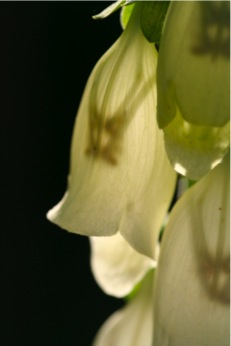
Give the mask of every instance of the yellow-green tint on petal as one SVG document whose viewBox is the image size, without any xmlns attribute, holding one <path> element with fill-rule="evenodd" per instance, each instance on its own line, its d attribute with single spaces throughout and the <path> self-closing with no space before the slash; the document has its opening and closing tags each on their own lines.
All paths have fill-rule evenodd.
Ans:
<svg viewBox="0 0 231 346">
<path fill-rule="evenodd" d="M 93 343 L 93 346 L 124 346 L 122 345 L 131 346 L 151 346 L 153 331 L 153 273 L 149 273 L 145 278 L 139 291 L 135 297 L 122 309 L 113 314 L 104 324 L 99 331 Z"/>
<path fill-rule="evenodd" d="M 228 346 L 230 339 L 229 335 L 230 331 L 230 187 L 229 156 L 223 162 L 190 188 L 176 204 L 170 215 L 169 222 L 165 231 L 156 275 L 154 306 L 154 323 L 155 329 L 153 345 L 183 346 L 187 345 L 194 346 Z"/>
<path fill-rule="evenodd" d="M 186 121 L 195 125 L 205 126 L 220 127 L 225 126 L 229 120 L 230 114 L 230 8 L 230 3 L 226 1 L 173 1 L 170 6 L 166 20 L 160 46 L 157 75 L 158 97 L 158 122 L 160 127 L 164 128 L 174 117 L 178 108 L 183 117 Z"/>
<path fill-rule="evenodd" d="M 125 29 L 125 27 L 126 27 L 132 12 L 134 7 L 134 3 L 127 5 L 122 7 L 120 15 L 120 22 L 123 29 Z"/>
<path fill-rule="evenodd" d="M 97 282 L 104 292 L 115 297 L 123 297 L 129 294 L 137 283 L 141 280 L 150 269 L 156 266 L 156 262 L 145 256 L 140 254 L 129 245 L 119 233 L 109 237 L 90 237 L 91 249 L 91 265 L 92 271 Z"/>
<path fill-rule="evenodd" d="M 194 180 L 198 179 L 208 172 L 218 164 L 229 149 L 230 141 L 230 124 L 229 122 L 223 127 L 200 126 L 191 124 L 183 119 L 180 112 L 177 112 L 177 114 L 172 122 L 169 123 L 164 129 L 165 148 L 171 163 L 177 172 L 187 176 Z"/>
</svg>

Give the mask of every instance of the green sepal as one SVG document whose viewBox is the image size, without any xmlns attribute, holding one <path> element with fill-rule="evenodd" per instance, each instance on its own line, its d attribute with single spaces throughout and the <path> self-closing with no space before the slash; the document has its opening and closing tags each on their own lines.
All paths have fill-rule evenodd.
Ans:
<svg viewBox="0 0 231 346">
<path fill-rule="evenodd" d="M 144 282 L 145 281 L 151 277 L 153 274 L 153 279 L 154 281 L 155 269 L 157 268 L 152 268 L 146 273 L 142 280 L 137 283 L 134 287 L 132 291 L 127 295 L 124 297 L 123 298 L 126 303 L 127 303 L 134 299 L 139 292 Z"/>
<path fill-rule="evenodd" d="M 160 41 L 162 30 L 163 25 L 164 21 L 170 1 L 143 1 L 142 3 L 140 19 L 141 28 L 143 32 L 144 35 L 149 42 L 159 43 Z"/>
<path fill-rule="evenodd" d="M 103 19 L 109 16 L 116 11 L 122 7 L 126 5 L 128 5 L 132 3 L 134 1 L 130 0 L 118 0 L 106 8 L 101 12 L 98 14 L 93 16 L 92 18 L 95 19 Z"/>
<path fill-rule="evenodd" d="M 92 16 L 93 19 L 103 19 L 107 17 L 119 9 L 126 4 L 126 0 L 119 0 L 117 1 L 106 8 L 103 11 L 96 15 Z"/>
</svg>

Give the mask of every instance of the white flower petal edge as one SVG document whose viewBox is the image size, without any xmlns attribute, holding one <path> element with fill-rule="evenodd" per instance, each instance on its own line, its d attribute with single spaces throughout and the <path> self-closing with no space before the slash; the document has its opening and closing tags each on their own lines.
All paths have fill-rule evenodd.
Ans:
<svg viewBox="0 0 231 346">
<path fill-rule="evenodd" d="M 136 296 L 122 309 L 113 314 L 100 329 L 94 341 L 93 346 L 124 346 L 122 345 L 131 346 L 151 346 L 153 331 L 153 290 L 153 274 L 149 273 L 142 284 L 142 286 Z"/>
<path fill-rule="evenodd" d="M 92 271 L 97 282 L 104 292 L 115 297 L 123 297 L 129 294 L 137 283 L 142 280 L 142 279 L 148 271 L 156 266 L 156 262 L 150 259 L 149 257 L 142 255 L 133 249 L 119 233 L 109 237 L 90 237 L 91 249 L 91 265 Z"/>
<path fill-rule="evenodd" d="M 155 259 L 155 250 L 159 232 L 174 191 L 176 175 L 169 163 L 165 152 L 162 132 L 158 128 L 156 121 L 156 73 L 157 53 L 153 44 L 148 43 L 141 31 L 139 23 L 139 4 L 136 4 L 125 30 L 118 40 L 100 60 L 94 69 L 88 81 L 78 113 L 72 141 L 70 174 L 68 178 L 68 189 L 60 203 L 50 210 L 47 215 L 48 219 L 68 231 L 89 236 L 107 236 L 115 234 L 119 231 L 136 250 Z"/>
<path fill-rule="evenodd" d="M 155 330 L 153 345 L 170 346 L 183 346 L 187 345 L 194 346 L 229 346 L 230 312 L 230 273 L 229 269 L 230 259 L 230 191 L 229 156 L 227 156 L 222 164 L 218 166 L 187 191 L 177 203 L 170 215 L 169 221 L 163 239 L 156 276 L 154 304 L 155 308 L 154 320 Z"/>
</svg>

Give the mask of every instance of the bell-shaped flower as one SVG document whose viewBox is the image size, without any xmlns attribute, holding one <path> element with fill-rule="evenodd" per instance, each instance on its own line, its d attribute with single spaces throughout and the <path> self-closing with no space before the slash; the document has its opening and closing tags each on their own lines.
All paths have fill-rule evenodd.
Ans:
<svg viewBox="0 0 231 346">
<path fill-rule="evenodd" d="M 93 346 L 120 346 L 124 345 L 129 346 L 151 346 L 153 334 L 153 274 L 149 273 L 145 278 L 140 289 L 135 297 L 123 308 L 112 315 L 104 324 L 99 331 L 93 343 Z"/>
<path fill-rule="evenodd" d="M 191 178 L 197 180 L 220 162 L 229 148 L 230 90 L 230 2 L 224 1 L 172 1 L 166 19 L 161 40 L 157 70 L 157 82 L 158 108 L 157 113 L 159 127 L 164 130 L 166 150 L 171 163 L 178 172 Z"/>
<path fill-rule="evenodd" d="M 121 36 L 99 61 L 95 67 L 87 83 L 78 113 L 72 141 L 70 173 L 68 179 L 68 188 L 62 200 L 52 209 L 48 213 L 48 219 L 68 231 L 89 236 L 111 236 L 119 231 L 126 240 L 139 252 L 154 258 L 157 239 L 166 212 L 172 197 L 175 184 L 175 174 L 169 162 L 165 153 L 162 131 L 158 129 L 156 121 L 156 75 L 157 53 L 153 44 L 149 43 L 142 34 L 139 21 L 140 11 L 140 4 L 136 3 L 127 25 Z"/>
<path fill-rule="evenodd" d="M 118 232 L 118 233 L 110 237 L 90 237 L 91 249 L 91 268 L 96 281 L 105 293 L 117 297 L 123 297 L 128 295 L 133 289 L 137 283 L 141 281 L 148 271 L 156 266 L 156 261 L 153 260 L 146 256 L 141 254 L 134 250 Z"/>
<path fill-rule="evenodd" d="M 163 237 L 156 277 L 154 304 L 154 321 L 155 329 L 153 345 L 183 346 L 187 345 L 194 346 L 229 346 L 229 339 L 230 324 L 230 193 L 229 157 L 225 157 L 224 161 L 206 175 L 197 183 L 192 186 L 178 201 L 172 211 Z"/>
</svg>

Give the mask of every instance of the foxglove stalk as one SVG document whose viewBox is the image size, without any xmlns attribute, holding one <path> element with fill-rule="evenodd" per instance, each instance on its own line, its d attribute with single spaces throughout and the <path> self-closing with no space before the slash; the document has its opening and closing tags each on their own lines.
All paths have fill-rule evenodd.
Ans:
<svg viewBox="0 0 231 346">
<path fill-rule="evenodd" d="M 119 232 L 135 249 L 141 253 L 154 258 L 157 239 L 163 220 L 173 194 L 175 182 L 175 175 L 169 163 L 165 153 L 162 134 L 156 123 L 156 73 L 157 53 L 153 45 L 147 42 L 141 31 L 139 21 L 140 3 L 135 6 L 125 30 L 117 41 L 98 62 L 87 83 L 78 113 L 72 140 L 70 173 L 68 179 L 68 188 L 62 200 L 52 209 L 48 213 L 48 219 L 68 231 L 89 236 L 111 236 Z"/>
<path fill-rule="evenodd" d="M 161 40 L 157 71 L 158 112 L 157 112 L 159 127 L 164 129 L 166 150 L 171 163 L 178 172 L 195 180 L 200 178 L 219 163 L 229 148 L 230 93 L 230 2 L 224 1 L 173 1 L 170 5 Z"/>
<path fill-rule="evenodd" d="M 153 313 L 152 309 L 153 301 L 153 273 L 149 273 L 145 278 L 139 291 L 135 297 L 122 309 L 113 314 L 104 324 L 99 331 L 93 343 L 93 346 L 119 346 L 123 345 L 130 346 L 151 346 L 153 334 Z"/>
<path fill-rule="evenodd" d="M 172 211 L 163 238 L 156 276 L 154 307 L 154 321 L 155 329 L 153 345 L 183 346 L 187 345 L 194 346 L 228 346 L 230 340 L 229 336 L 230 324 L 230 222 L 230 188 L 229 157 L 226 157 L 224 161 L 205 176 L 182 196 Z"/>
</svg>

